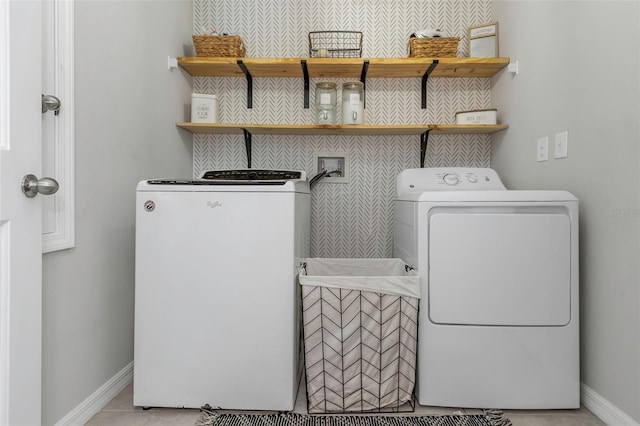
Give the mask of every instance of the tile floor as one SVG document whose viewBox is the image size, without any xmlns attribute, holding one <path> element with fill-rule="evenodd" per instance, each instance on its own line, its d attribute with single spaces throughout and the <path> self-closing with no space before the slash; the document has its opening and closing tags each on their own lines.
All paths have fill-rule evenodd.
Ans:
<svg viewBox="0 0 640 426">
<path fill-rule="evenodd" d="M 147 410 L 133 406 L 133 386 L 129 385 L 106 406 L 102 411 L 97 414 L 88 422 L 86 426 L 141 426 L 145 425 L 164 426 L 193 426 L 200 415 L 199 409 L 178 409 L 154 408 Z M 588 426 L 605 425 L 586 408 L 582 407 L 577 410 L 504 410 L 507 416 L 515 426 Z M 463 410 L 451 408 L 435 407 L 424 407 L 416 405 L 415 413 L 411 415 L 449 415 L 456 411 L 462 411 L 468 414 L 475 414 L 480 410 Z M 303 385 L 301 385 L 294 412 L 299 413 L 306 413 L 306 393 Z"/>
</svg>

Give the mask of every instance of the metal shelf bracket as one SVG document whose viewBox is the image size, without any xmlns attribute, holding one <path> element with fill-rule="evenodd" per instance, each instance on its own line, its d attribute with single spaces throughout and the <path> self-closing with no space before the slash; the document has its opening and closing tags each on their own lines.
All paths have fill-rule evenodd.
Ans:
<svg viewBox="0 0 640 426">
<path fill-rule="evenodd" d="M 427 150 L 428 140 L 431 129 L 429 129 L 420 135 L 420 168 L 424 168 L 425 161 Z"/>
<path fill-rule="evenodd" d="M 304 81 L 304 108 L 307 109 L 309 108 L 309 75 L 308 71 L 307 62 L 306 60 L 301 60 L 301 65 L 303 73 Z"/>
<path fill-rule="evenodd" d="M 431 73 L 436 67 L 438 65 L 439 61 L 438 59 L 434 59 L 432 63 L 429 67 L 425 73 L 422 78 L 422 88 L 421 103 L 421 107 L 422 109 L 426 109 L 427 105 L 427 84 L 428 78 Z"/>
<path fill-rule="evenodd" d="M 360 80 L 363 84 L 363 108 L 366 109 L 366 75 L 368 70 L 369 64 L 369 60 L 365 60 L 363 64 Z"/>
<path fill-rule="evenodd" d="M 252 154 L 252 137 L 251 133 L 247 130 L 243 128 L 244 137 L 245 141 L 245 145 L 247 161 L 247 167 L 249 170 L 252 166 L 251 162 Z"/>
<path fill-rule="evenodd" d="M 237 60 L 237 63 L 240 68 L 245 75 L 247 80 L 247 108 L 251 109 L 252 108 L 253 86 L 252 81 L 252 77 L 242 60 Z"/>
</svg>

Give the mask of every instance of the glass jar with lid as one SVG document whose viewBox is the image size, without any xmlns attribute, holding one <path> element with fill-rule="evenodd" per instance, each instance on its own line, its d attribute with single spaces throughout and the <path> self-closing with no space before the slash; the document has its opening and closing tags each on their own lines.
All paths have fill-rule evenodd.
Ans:
<svg viewBox="0 0 640 426">
<path fill-rule="evenodd" d="M 349 82 L 344 82 L 342 89 L 342 125 L 355 125 L 364 123 L 364 87 L 362 83 L 358 81 L 353 81 Z"/>
<path fill-rule="evenodd" d="M 337 124 L 337 86 L 335 82 L 323 81 L 316 84 L 315 98 L 316 120 L 316 124 L 323 125 L 333 125 Z"/>
</svg>

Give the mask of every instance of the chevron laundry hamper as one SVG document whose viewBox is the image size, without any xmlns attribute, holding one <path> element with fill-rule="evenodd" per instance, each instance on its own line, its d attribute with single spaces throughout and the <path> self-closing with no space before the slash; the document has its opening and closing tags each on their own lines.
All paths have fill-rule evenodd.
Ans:
<svg viewBox="0 0 640 426">
<path fill-rule="evenodd" d="M 311 258 L 304 261 L 299 277 L 302 290 L 303 324 L 308 413 L 385 412 L 414 411 L 413 396 L 416 360 L 418 307 L 420 294 L 419 278 L 414 270 L 399 259 L 329 259 Z"/>
</svg>

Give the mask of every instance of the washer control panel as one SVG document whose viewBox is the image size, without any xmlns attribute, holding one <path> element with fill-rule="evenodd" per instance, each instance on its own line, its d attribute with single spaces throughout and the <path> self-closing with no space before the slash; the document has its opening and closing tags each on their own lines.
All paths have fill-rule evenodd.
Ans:
<svg viewBox="0 0 640 426">
<path fill-rule="evenodd" d="M 400 173 L 397 180 L 397 188 L 398 194 L 410 192 L 441 191 L 451 191 L 460 190 L 464 191 L 477 190 L 505 190 L 505 188 L 496 172 L 492 169 L 488 168 L 433 168 L 411 169 L 405 170 Z"/>
<path fill-rule="evenodd" d="M 306 180 L 306 171 L 277 170 L 255 169 L 239 169 L 237 170 L 218 170 L 206 171 L 202 174 L 200 179 L 209 180 L 221 180 L 244 181 L 249 180 L 253 181 L 286 180 Z"/>
</svg>

